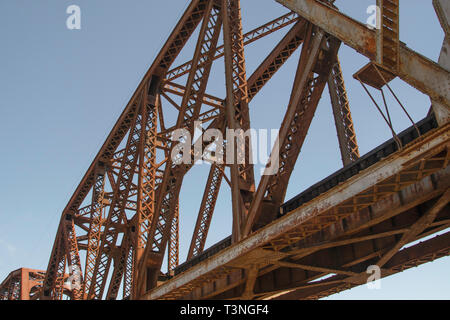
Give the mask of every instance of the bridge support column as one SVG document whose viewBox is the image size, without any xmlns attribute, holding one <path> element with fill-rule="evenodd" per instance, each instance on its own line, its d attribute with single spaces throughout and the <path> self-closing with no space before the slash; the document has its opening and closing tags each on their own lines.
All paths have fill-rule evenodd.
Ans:
<svg viewBox="0 0 450 320">
<path fill-rule="evenodd" d="M 449 28 L 450 12 L 450 3 L 445 0 L 433 0 L 433 4 L 438 17 L 445 34 L 445 36 L 440 55 L 439 61 L 439 65 L 446 69 L 450 71 L 450 32 Z M 449 107 L 441 103 L 432 100 L 432 108 L 436 117 L 437 121 L 440 126 L 445 124 L 450 121 L 450 111 Z"/>
</svg>

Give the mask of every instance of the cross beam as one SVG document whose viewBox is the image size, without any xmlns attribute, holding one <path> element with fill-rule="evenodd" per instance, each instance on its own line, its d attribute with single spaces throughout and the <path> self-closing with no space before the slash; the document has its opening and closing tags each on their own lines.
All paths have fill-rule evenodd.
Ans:
<svg viewBox="0 0 450 320">
<path fill-rule="evenodd" d="M 278 2 L 324 30 L 325 32 L 329 33 L 371 60 L 375 62 L 377 51 L 377 37 L 376 32 L 370 29 L 365 25 L 353 19 L 338 11 L 334 8 L 324 3 L 313 0 L 275 0 Z M 450 109 L 450 78 L 449 71 L 436 63 L 410 49 L 405 44 L 400 44 L 399 53 L 399 63 L 397 76 L 423 93 L 430 96 L 433 100 L 443 104 Z"/>
</svg>

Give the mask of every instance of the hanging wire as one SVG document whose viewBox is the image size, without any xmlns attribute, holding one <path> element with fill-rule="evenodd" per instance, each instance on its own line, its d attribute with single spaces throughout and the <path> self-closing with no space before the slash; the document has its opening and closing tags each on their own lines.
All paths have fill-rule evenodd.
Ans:
<svg viewBox="0 0 450 320">
<path fill-rule="evenodd" d="M 370 92 L 358 76 L 356 78 L 360 83 L 375 105 L 377 109 L 382 116 L 385 121 L 390 129 L 392 133 L 393 137 L 396 142 L 399 149 L 399 150 L 402 149 L 402 144 L 400 140 L 395 132 L 394 128 L 393 128 L 389 113 L 386 105 L 387 112 L 389 119 L 387 118 L 386 117 L 378 104 Z M 383 100 L 384 98 L 384 93 L 383 95 Z"/>
<path fill-rule="evenodd" d="M 374 65 L 375 69 L 387 87 L 396 100 L 403 110 L 409 119 L 416 130 L 418 134 L 418 137 L 422 136 L 421 135 L 420 131 L 412 118 L 409 114 L 406 109 L 400 101 L 399 99 L 390 86 L 376 65 Z M 382 89 L 380 89 L 383 94 L 383 100 L 384 98 L 384 94 Z"/>
<path fill-rule="evenodd" d="M 393 128 L 393 126 L 392 119 L 391 119 L 389 110 L 385 96 L 384 91 L 382 90 L 380 90 L 382 95 L 383 102 L 385 107 L 386 112 L 390 126 Z"/>
</svg>

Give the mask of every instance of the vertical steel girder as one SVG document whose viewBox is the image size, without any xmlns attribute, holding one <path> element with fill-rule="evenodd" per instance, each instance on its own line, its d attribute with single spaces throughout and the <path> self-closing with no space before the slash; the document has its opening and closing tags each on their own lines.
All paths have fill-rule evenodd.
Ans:
<svg viewBox="0 0 450 320">
<path fill-rule="evenodd" d="M 225 63 L 226 87 L 226 114 L 228 128 L 235 131 L 240 130 L 247 131 L 250 127 L 250 122 L 248 108 L 248 87 L 246 74 L 241 15 L 240 0 L 222 0 L 224 27 L 224 41 Z M 249 161 L 251 156 L 250 151 L 251 140 L 245 138 L 244 146 L 236 147 L 236 138 L 228 142 L 233 150 L 233 158 L 230 165 L 231 177 L 232 210 L 233 214 L 233 227 L 232 238 L 234 242 L 240 241 L 242 234 L 242 225 L 246 218 L 248 209 L 253 197 L 254 187 L 254 175 L 253 166 Z M 244 164 L 238 164 L 238 156 L 242 156 L 244 152 Z"/>
<path fill-rule="evenodd" d="M 438 17 L 445 34 L 441 51 L 438 62 L 440 66 L 449 71 L 450 71 L 450 29 L 449 25 L 450 13 L 450 7 L 448 3 L 441 0 L 433 0 L 433 4 Z M 440 126 L 450 121 L 450 108 L 439 102 L 432 99 L 432 108 L 437 120 Z"/>
<path fill-rule="evenodd" d="M 433 0 L 433 5 L 434 7 L 439 20 L 446 37 L 450 35 L 450 8 L 449 3 L 445 0 Z"/>
<path fill-rule="evenodd" d="M 395 73 L 398 71 L 400 62 L 399 51 L 400 46 L 399 33 L 399 0 L 377 0 L 377 5 L 380 11 L 380 24 L 381 24 L 377 30 L 377 62 Z"/>
</svg>

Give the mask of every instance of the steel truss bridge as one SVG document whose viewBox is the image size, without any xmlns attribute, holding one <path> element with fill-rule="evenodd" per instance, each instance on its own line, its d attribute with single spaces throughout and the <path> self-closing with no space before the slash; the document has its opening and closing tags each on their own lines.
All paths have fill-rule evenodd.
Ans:
<svg viewBox="0 0 450 320">
<path fill-rule="evenodd" d="M 62 213 L 47 270 L 20 269 L 13 272 L 0 284 L 0 299 L 122 299 L 317 299 L 366 283 L 368 266 L 378 265 L 382 278 L 450 254 L 450 232 L 442 233 L 450 227 L 449 192 L 450 177 L 450 91 L 449 26 L 450 6 L 447 0 L 432 0 L 445 35 L 441 56 L 437 63 L 413 51 L 399 40 L 399 0 L 379 0 L 380 28 L 372 29 L 340 12 L 334 0 L 276 0 L 290 12 L 247 33 L 242 30 L 240 0 L 192 0 L 127 105 Z M 301 51 L 291 95 L 279 133 L 279 152 L 271 157 L 279 161 L 279 168 L 275 175 L 263 175 L 257 186 L 247 152 L 244 163 L 223 164 L 212 162 L 186 261 L 179 264 L 179 195 L 185 176 L 193 165 L 178 164 L 171 156 L 176 144 L 169 138 L 174 130 L 183 128 L 193 135 L 196 121 L 201 121 L 207 129 L 250 129 L 249 107 L 252 100 L 297 49 Z M 429 116 L 401 133 L 393 133 L 393 138 L 364 156 L 360 156 L 338 55 L 341 44 L 347 45 L 371 61 L 353 76 L 367 88 L 389 88 L 389 82 L 397 77 L 431 98 Z M 342 169 L 287 202 L 285 197 L 290 178 L 325 86 L 329 90 L 343 164 Z M 230 185 L 231 199 L 232 235 L 205 250 L 205 244 L 219 191 L 224 179 Z M 285 27 L 290 29 L 250 76 L 246 74 L 244 46 Z M 220 98 L 207 94 L 206 90 L 213 62 L 222 58 L 225 65 L 226 97 Z M 172 64 L 196 29 L 200 32 L 191 60 L 177 67 Z M 164 116 L 168 107 L 177 111 L 177 119 L 170 124 Z M 167 256 L 168 271 L 162 270 L 163 261 Z M 248 152 L 250 143 L 247 139 L 243 150 Z M 203 151 L 209 143 L 202 142 Z"/>
</svg>

